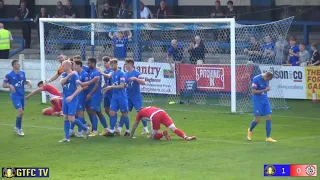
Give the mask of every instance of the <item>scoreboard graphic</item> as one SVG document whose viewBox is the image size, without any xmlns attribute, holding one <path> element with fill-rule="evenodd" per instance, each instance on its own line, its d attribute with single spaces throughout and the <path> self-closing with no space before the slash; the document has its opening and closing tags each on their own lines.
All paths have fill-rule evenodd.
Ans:
<svg viewBox="0 0 320 180">
<path fill-rule="evenodd" d="M 316 177 L 317 175 L 317 165 L 311 165 L 291 164 L 265 164 L 264 167 L 264 176 L 271 176 L 282 177 L 280 176 L 289 177 L 287 176 L 294 177 Z"/>
</svg>

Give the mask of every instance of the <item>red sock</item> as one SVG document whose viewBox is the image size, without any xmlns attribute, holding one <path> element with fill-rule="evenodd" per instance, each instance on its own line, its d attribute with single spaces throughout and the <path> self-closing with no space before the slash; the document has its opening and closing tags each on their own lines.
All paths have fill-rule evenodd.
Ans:
<svg viewBox="0 0 320 180">
<path fill-rule="evenodd" d="M 184 138 L 186 137 L 185 133 L 181 130 L 180 129 L 176 129 L 174 133 L 179 136 L 179 137 Z"/>
<path fill-rule="evenodd" d="M 163 136 L 163 134 L 159 132 L 155 134 L 154 135 L 154 139 L 160 140 Z"/>
</svg>

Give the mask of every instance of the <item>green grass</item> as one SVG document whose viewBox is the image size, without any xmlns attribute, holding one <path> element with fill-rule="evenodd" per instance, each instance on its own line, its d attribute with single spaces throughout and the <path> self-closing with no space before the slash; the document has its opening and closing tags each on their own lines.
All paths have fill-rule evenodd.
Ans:
<svg viewBox="0 0 320 180">
<path fill-rule="evenodd" d="M 164 104 L 156 105 L 163 108 L 170 114 L 176 125 L 190 135 L 198 136 L 198 141 L 188 142 L 180 139 L 171 133 L 173 140 L 152 141 L 138 134 L 136 139 L 121 137 L 108 138 L 104 137 L 96 137 L 88 139 L 74 139 L 69 143 L 57 143 L 63 136 L 63 119 L 58 117 L 45 117 L 41 115 L 41 110 L 48 105 L 40 104 L 40 95 L 27 102 L 23 123 L 23 127 L 26 137 L 19 137 L 13 134 L 13 125 L 15 121 L 15 112 L 7 93 L 0 92 L 0 130 L 1 134 L 0 143 L 0 166 L 5 167 L 9 166 L 30 167 L 50 167 L 50 179 L 62 180 L 69 179 L 75 180 L 80 179 L 88 180 L 115 179 L 130 179 L 134 180 L 153 179 L 185 180 L 189 179 L 238 180 L 256 180 L 263 179 L 263 164 L 273 163 L 304 164 L 320 164 L 319 152 L 320 148 L 320 131 L 319 104 L 315 104 L 308 101 L 288 101 L 289 110 L 275 111 L 273 115 L 273 129 L 272 136 L 279 141 L 275 143 L 266 143 L 264 122 L 257 126 L 254 132 L 253 141 L 248 143 L 245 139 L 247 127 L 252 119 L 252 114 L 235 114 L 226 113 L 225 108 L 210 106 L 184 105 L 168 105 Z M 134 112 L 129 115 L 132 121 L 136 113 Z M 142 128 L 138 127 L 137 133 L 141 132 Z M 305 178 L 293 178 L 297 179 L 307 179 Z"/>
</svg>

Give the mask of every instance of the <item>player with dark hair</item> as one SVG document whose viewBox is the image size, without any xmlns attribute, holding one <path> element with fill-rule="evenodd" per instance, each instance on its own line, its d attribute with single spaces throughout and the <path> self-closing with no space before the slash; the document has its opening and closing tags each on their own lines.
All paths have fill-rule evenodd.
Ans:
<svg viewBox="0 0 320 180">
<path fill-rule="evenodd" d="M 82 90 L 80 83 L 79 77 L 76 72 L 72 71 L 72 63 L 69 61 L 63 61 L 62 65 L 64 72 L 61 76 L 60 84 L 62 85 L 63 89 L 63 103 L 62 107 L 64 116 L 64 131 L 65 137 L 61 140 L 58 142 L 69 142 L 70 140 L 70 133 L 69 135 L 70 127 L 70 122 L 76 124 L 80 129 L 84 131 L 84 137 L 86 137 L 90 130 L 86 125 L 76 118 L 75 117 L 78 101 L 78 95 Z"/>
<path fill-rule="evenodd" d="M 113 137 L 114 135 L 115 130 L 115 126 L 117 122 L 117 112 L 120 108 L 122 115 L 120 119 L 119 125 L 120 129 L 125 123 L 127 129 L 125 134 L 123 135 L 126 136 L 130 136 L 129 124 L 128 109 L 128 101 L 126 92 L 125 87 L 125 77 L 124 72 L 118 69 L 118 63 L 117 59 L 113 59 L 111 60 L 110 61 L 110 65 L 113 71 L 112 76 L 112 85 L 106 87 L 102 89 L 102 93 L 105 93 L 109 91 L 113 91 L 113 92 L 110 105 L 110 130 L 111 131 L 106 134 L 107 137 Z"/>
<path fill-rule="evenodd" d="M 140 90 L 140 84 L 143 85 L 145 84 L 145 78 L 144 80 L 141 76 L 141 73 L 134 68 L 134 60 L 130 58 L 126 58 L 125 62 L 125 66 L 127 71 L 125 74 L 126 80 L 126 84 L 128 100 L 128 108 L 130 112 L 132 111 L 133 107 L 138 111 L 142 108 L 142 96 Z M 143 132 L 140 134 L 147 134 L 149 133 L 147 123 L 146 121 L 142 120 L 142 125 L 143 123 L 144 128 Z M 119 132 L 121 132 L 121 128 L 119 128 Z"/>
<path fill-rule="evenodd" d="M 269 142 L 276 142 L 276 140 L 275 140 L 270 137 L 271 133 L 271 114 L 272 112 L 270 104 L 268 99 L 267 92 L 270 91 L 269 81 L 272 80 L 273 76 L 272 72 L 268 72 L 261 74 L 254 77 L 252 83 L 251 90 L 252 88 L 252 99 L 254 110 L 253 108 L 254 114 L 254 119 L 251 123 L 249 130 L 248 128 L 247 138 L 250 142 L 252 139 L 252 132 L 255 127 L 259 122 L 261 116 L 265 116 L 266 118 L 266 141 Z"/>
<path fill-rule="evenodd" d="M 85 108 L 86 106 L 85 101 L 87 93 L 86 89 L 89 87 L 83 87 L 83 89 L 78 95 L 78 102 L 76 111 L 76 118 L 80 120 L 83 124 L 87 124 L 86 120 L 85 122 L 84 114 Z M 77 60 L 75 61 L 74 62 L 74 69 L 77 73 L 81 82 L 85 82 L 88 81 L 89 77 L 88 73 L 82 69 L 82 61 Z M 83 134 L 81 128 L 78 128 L 78 133 L 76 134 L 74 133 L 74 129 L 75 123 L 71 123 L 70 132 L 70 136 L 83 137 Z"/>
<path fill-rule="evenodd" d="M 175 127 L 175 126 L 172 120 L 168 114 L 162 109 L 152 106 L 148 106 L 150 107 L 141 108 L 136 116 L 136 120 L 131 131 L 131 138 L 132 138 L 135 132 L 135 131 L 139 124 L 140 120 L 144 120 L 149 121 L 152 125 L 152 132 L 150 137 L 159 141 L 164 135 L 167 140 L 171 140 L 171 138 L 169 135 L 167 130 L 165 130 L 161 133 L 162 132 L 159 132 L 161 123 L 162 124 L 164 125 L 177 135 L 187 141 L 196 140 L 196 136 L 188 136 L 181 130 Z"/>
<path fill-rule="evenodd" d="M 81 85 L 82 87 L 87 86 L 89 87 L 89 91 L 86 98 L 86 101 L 90 101 L 90 107 L 89 114 L 92 125 L 92 132 L 89 136 L 93 137 L 98 135 L 98 116 L 99 118 L 101 123 L 105 130 L 105 131 L 109 131 L 106 120 L 102 113 L 101 112 L 101 102 L 103 97 L 101 92 L 102 80 L 101 74 L 97 68 L 96 66 L 97 62 L 98 61 L 94 58 L 89 58 L 88 61 L 88 65 L 90 69 L 89 79 L 90 80 L 86 82 L 82 82 Z"/>
<path fill-rule="evenodd" d="M 58 89 L 53 86 L 49 84 L 44 84 L 43 80 L 37 83 L 38 88 L 39 89 L 37 89 L 29 94 L 30 95 L 27 95 L 25 99 L 28 100 L 37 93 L 44 92 L 49 99 L 52 105 L 51 107 L 46 108 L 42 110 L 42 114 L 45 115 L 49 116 L 58 115 L 63 115 L 62 112 L 62 98 L 61 94 L 58 90 Z"/>
<path fill-rule="evenodd" d="M 25 88 L 26 83 L 31 88 L 32 88 L 30 80 L 26 80 L 25 72 L 24 72 L 20 70 L 21 64 L 20 66 L 19 60 L 16 59 L 11 61 L 11 64 L 13 68 L 13 70 L 8 73 L 5 77 L 2 86 L 4 88 L 9 88 L 10 90 L 10 97 L 14 106 L 17 111 L 16 124 L 14 128 L 14 132 L 20 136 L 24 136 L 25 135 L 22 130 L 22 119 L 24 111 Z"/>
</svg>

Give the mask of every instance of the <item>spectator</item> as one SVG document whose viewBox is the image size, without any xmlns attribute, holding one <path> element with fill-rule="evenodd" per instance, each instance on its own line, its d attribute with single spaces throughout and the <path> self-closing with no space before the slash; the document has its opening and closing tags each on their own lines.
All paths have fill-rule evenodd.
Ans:
<svg viewBox="0 0 320 180">
<path fill-rule="evenodd" d="M 320 52 L 318 50 L 318 43 L 312 43 L 311 45 L 311 49 L 313 53 L 312 54 L 311 60 L 311 64 L 308 65 L 315 66 L 319 66 L 320 64 Z"/>
<path fill-rule="evenodd" d="M 227 4 L 228 10 L 226 12 L 226 17 L 228 18 L 232 18 L 236 19 L 237 18 L 237 14 L 236 10 L 235 10 L 233 5 L 233 1 L 228 1 Z"/>
<path fill-rule="evenodd" d="M 0 18 L 6 18 L 6 13 L 4 5 L 4 1 L 2 0 L 0 0 Z"/>
<path fill-rule="evenodd" d="M 126 5 L 125 1 L 122 1 L 118 12 L 118 15 L 117 15 L 119 19 L 127 19 L 131 18 L 129 16 L 129 12 L 127 8 L 126 9 Z"/>
<path fill-rule="evenodd" d="M 216 0 L 215 3 L 215 9 L 214 7 L 212 14 L 211 12 L 211 17 L 214 18 L 222 18 L 224 16 L 224 12 L 221 6 L 221 2 L 218 0 Z"/>
<path fill-rule="evenodd" d="M 125 36 L 125 32 L 119 32 L 116 34 L 109 33 L 109 37 L 112 39 L 114 47 L 114 57 L 115 57 L 119 60 L 124 60 L 127 56 L 127 45 L 129 40 L 131 40 L 132 36 L 130 30 L 128 36 Z"/>
<path fill-rule="evenodd" d="M 140 18 L 143 19 L 153 19 L 153 15 L 149 8 L 145 6 L 143 2 L 140 1 Z"/>
<path fill-rule="evenodd" d="M 262 63 L 267 64 L 274 64 L 273 60 L 274 60 L 275 53 L 274 52 L 274 43 L 273 43 L 271 38 L 268 34 L 264 39 L 265 43 L 262 47 L 263 53 L 262 52 L 264 62 Z"/>
<path fill-rule="evenodd" d="M 244 52 L 248 54 L 249 57 L 249 61 L 252 61 L 256 63 L 260 61 L 261 57 L 261 47 L 260 43 L 256 40 L 256 38 L 252 36 L 251 38 L 250 36 L 250 42 L 248 46 L 249 47 L 245 49 Z"/>
<path fill-rule="evenodd" d="M 4 26 L 1 22 L 0 25 L 0 38 L 1 36 L 0 41 L 0 59 L 7 59 L 9 58 L 10 44 L 13 39 L 12 36 L 11 32 L 5 29 L 4 30 Z"/>
<path fill-rule="evenodd" d="M 191 46 L 189 50 L 188 51 L 190 55 L 190 60 L 191 64 L 196 64 L 197 62 L 197 60 L 203 60 L 204 62 L 205 56 L 205 46 L 203 42 L 199 36 L 195 36 L 195 37 L 192 43 L 191 42 Z"/>
<path fill-rule="evenodd" d="M 52 17 L 57 18 L 65 18 L 65 8 L 60 0 L 59 2 L 58 0 L 57 5 L 55 12 L 55 15 Z"/>
<path fill-rule="evenodd" d="M 47 13 L 45 8 L 43 6 L 40 11 L 40 13 L 38 13 L 34 19 L 34 23 L 36 24 L 38 31 L 38 37 L 40 33 L 39 32 L 39 25 L 38 21 L 39 23 L 39 18 L 50 18 L 50 15 Z M 45 37 L 48 33 L 48 27 L 45 26 L 44 29 L 45 27 L 44 35 L 45 33 Z"/>
<path fill-rule="evenodd" d="M 168 11 L 166 7 L 166 4 L 164 0 L 161 0 L 160 3 L 160 7 L 157 12 L 157 19 L 166 19 L 167 17 L 167 11 Z"/>
<path fill-rule="evenodd" d="M 23 37 L 25 41 L 25 48 L 30 48 L 31 40 L 31 30 L 30 23 L 28 22 L 22 22 L 22 31 Z M 24 21 L 25 19 L 29 17 L 29 11 L 26 7 L 26 3 L 25 2 L 21 2 L 20 7 L 17 12 L 15 19 L 18 21 Z"/>
<path fill-rule="evenodd" d="M 66 6 L 67 8 L 65 10 L 65 14 L 66 18 L 76 18 L 77 16 L 77 12 L 75 7 L 73 5 L 72 7 L 72 3 L 71 0 L 67 0 Z"/>
<path fill-rule="evenodd" d="M 278 40 L 275 45 L 275 62 L 277 65 L 281 65 L 285 63 L 287 60 L 288 55 L 289 51 L 289 45 L 287 41 L 282 36 L 278 36 Z"/>
<path fill-rule="evenodd" d="M 101 14 L 101 17 L 105 19 L 113 19 L 114 17 L 114 12 L 112 8 L 108 3 L 105 3 L 104 6 L 104 8 Z"/>
<path fill-rule="evenodd" d="M 297 66 L 297 62 L 299 61 L 299 46 L 296 45 L 296 38 L 294 37 L 290 37 L 289 40 L 290 49 L 289 50 L 289 54 L 287 62 L 287 64 L 291 64 L 293 66 Z"/>
<path fill-rule="evenodd" d="M 306 49 L 306 44 L 304 43 L 300 43 L 299 48 L 299 62 L 298 60 L 297 65 L 303 66 L 307 66 L 308 62 L 309 64 L 310 59 L 310 55 L 308 51 Z"/>
<path fill-rule="evenodd" d="M 175 63 L 181 63 L 183 58 L 183 49 L 181 45 L 180 45 L 176 39 L 174 39 L 171 41 L 171 45 L 168 50 L 167 60 L 169 64 L 172 64 L 172 60 Z"/>
</svg>

